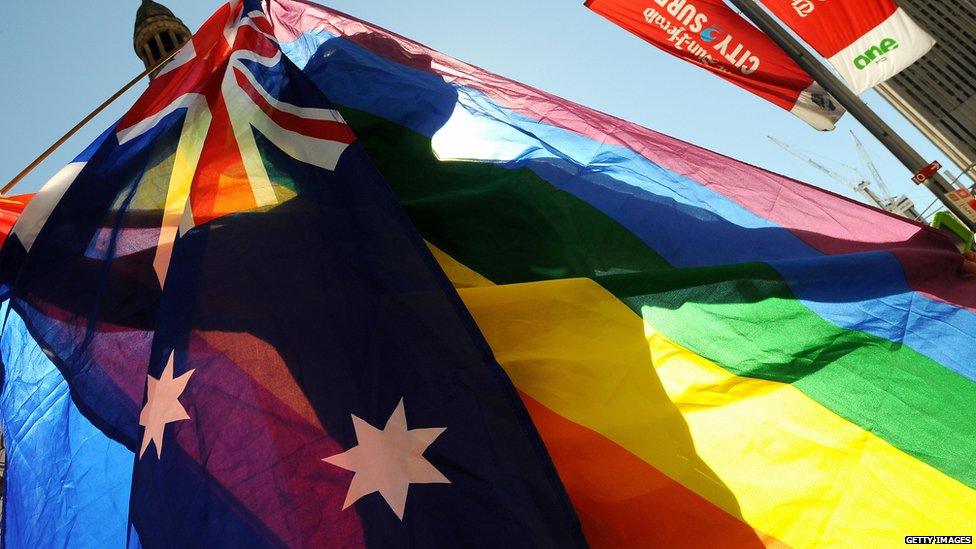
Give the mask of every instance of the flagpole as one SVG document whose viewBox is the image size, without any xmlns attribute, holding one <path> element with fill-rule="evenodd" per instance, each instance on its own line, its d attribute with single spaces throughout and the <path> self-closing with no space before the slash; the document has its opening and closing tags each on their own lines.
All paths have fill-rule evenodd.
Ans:
<svg viewBox="0 0 976 549">
<path fill-rule="evenodd" d="M 735 6 L 789 55 L 806 71 L 856 119 L 884 145 L 913 175 L 929 165 L 928 161 L 905 141 L 855 94 L 835 75 L 816 59 L 787 31 L 753 0 L 728 0 Z M 976 222 L 968 219 L 956 205 L 945 195 L 955 189 L 936 171 L 933 176 L 925 181 L 926 187 L 954 214 L 972 231 L 976 231 Z"/>
<path fill-rule="evenodd" d="M 183 48 L 181 46 L 153 65 L 147 68 L 131 80 L 109 98 L 103 102 L 36 158 L 0 190 L 0 196 L 4 196 L 56 150 L 75 134 L 79 130 L 142 79 L 172 59 Z"/>
</svg>

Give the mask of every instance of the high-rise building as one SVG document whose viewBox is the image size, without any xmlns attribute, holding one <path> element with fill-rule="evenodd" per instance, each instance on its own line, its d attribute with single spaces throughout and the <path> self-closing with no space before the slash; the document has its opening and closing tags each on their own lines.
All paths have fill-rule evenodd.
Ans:
<svg viewBox="0 0 976 549">
<path fill-rule="evenodd" d="M 147 69 L 153 66 L 187 41 L 191 35 L 189 28 L 166 7 L 151 0 L 143 0 L 137 12 L 134 31 L 133 43 L 136 53 L 143 62 Z M 149 75 L 151 79 L 160 70 L 158 69 Z"/>
<path fill-rule="evenodd" d="M 976 0 L 897 0 L 914 20 L 936 39 L 937 43 L 931 51 L 914 64 L 875 89 L 906 117 L 974 181 L 976 181 L 976 168 L 971 168 L 976 161 Z"/>
</svg>

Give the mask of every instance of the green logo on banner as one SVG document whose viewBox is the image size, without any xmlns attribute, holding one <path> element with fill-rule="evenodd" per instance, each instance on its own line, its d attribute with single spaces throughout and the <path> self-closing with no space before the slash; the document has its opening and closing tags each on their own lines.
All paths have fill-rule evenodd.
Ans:
<svg viewBox="0 0 976 549">
<path fill-rule="evenodd" d="M 871 47 L 861 55 L 857 56 L 853 61 L 854 65 L 858 70 L 862 70 L 875 61 L 885 61 L 887 53 L 899 47 L 897 41 L 891 38 L 885 38 L 877 45 Z"/>
</svg>

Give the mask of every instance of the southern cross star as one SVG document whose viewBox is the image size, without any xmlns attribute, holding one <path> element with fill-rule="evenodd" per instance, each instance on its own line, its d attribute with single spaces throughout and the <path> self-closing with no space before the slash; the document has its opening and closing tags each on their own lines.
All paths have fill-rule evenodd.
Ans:
<svg viewBox="0 0 976 549">
<path fill-rule="evenodd" d="M 421 455 L 427 448 L 446 428 L 427 428 L 408 430 L 402 398 L 381 431 L 355 415 L 351 415 L 358 445 L 345 452 L 322 460 L 331 464 L 355 472 L 343 506 L 344 510 L 365 495 L 378 491 L 399 519 L 403 518 L 409 484 L 448 483 L 451 482 Z"/>
<path fill-rule="evenodd" d="M 159 379 L 147 375 L 147 402 L 140 415 L 139 424 L 145 427 L 139 455 L 140 460 L 151 441 L 155 444 L 157 458 L 161 458 L 164 432 L 166 424 L 177 421 L 191 419 L 178 399 L 184 390 L 194 370 L 190 370 L 177 378 L 173 379 L 174 357 L 172 351 L 166 365 Z"/>
</svg>

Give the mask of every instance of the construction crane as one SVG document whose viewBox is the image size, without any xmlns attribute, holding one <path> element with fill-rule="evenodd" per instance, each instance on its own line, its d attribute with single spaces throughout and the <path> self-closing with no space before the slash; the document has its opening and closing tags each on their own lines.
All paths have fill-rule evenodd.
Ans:
<svg viewBox="0 0 976 549">
<path fill-rule="evenodd" d="M 921 214 L 917 211 L 913 202 L 904 195 L 894 197 L 885 183 L 883 178 L 864 146 L 852 130 L 850 134 L 863 165 L 867 167 L 872 176 L 874 182 L 881 191 L 885 201 L 885 205 L 880 207 L 886 210 L 903 216 L 908 218 L 917 220 L 921 218 Z"/>
<path fill-rule="evenodd" d="M 849 166 L 843 165 L 857 174 L 860 180 L 856 183 L 803 152 L 798 150 L 786 143 L 768 135 L 768 139 L 792 155 L 808 164 L 833 179 L 850 187 L 867 199 L 869 203 L 887 211 L 912 219 L 919 219 L 920 215 L 915 209 L 913 202 L 905 196 L 892 197 L 880 174 L 861 143 L 852 132 L 852 137 L 862 161 L 871 172 L 882 194 L 880 196 L 871 187 L 871 183 L 867 181 L 858 169 Z"/>
</svg>

